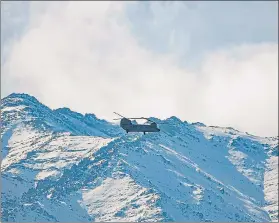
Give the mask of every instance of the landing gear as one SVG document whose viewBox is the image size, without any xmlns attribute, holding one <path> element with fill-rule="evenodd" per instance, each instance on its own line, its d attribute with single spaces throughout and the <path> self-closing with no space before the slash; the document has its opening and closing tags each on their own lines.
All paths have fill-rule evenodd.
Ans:
<svg viewBox="0 0 279 223">
<path fill-rule="evenodd" d="M 130 131 L 126 130 L 127 133 Z"/>
<path fill-rule="evenodd" d="M 143 132 L 144 134 L 145 136 L 145 132 Z"/>
</svg>

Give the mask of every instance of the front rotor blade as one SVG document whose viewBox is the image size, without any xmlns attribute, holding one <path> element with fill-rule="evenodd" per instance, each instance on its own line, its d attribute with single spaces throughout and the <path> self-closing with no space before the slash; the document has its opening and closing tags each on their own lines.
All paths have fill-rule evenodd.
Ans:
<svg viewBox="0 0 279 223">
<path fill-rule="evenodd" d="M 125 118 L 125 117 L 115 112 L 114 113 L 121 117 Z"/>
</svg>

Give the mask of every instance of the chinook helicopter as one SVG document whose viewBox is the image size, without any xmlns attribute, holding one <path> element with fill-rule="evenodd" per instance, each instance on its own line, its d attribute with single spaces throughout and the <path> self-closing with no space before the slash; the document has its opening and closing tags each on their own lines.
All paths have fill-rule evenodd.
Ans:
<svg viewBox="0 0 279 223">
<path fill-rule="evenodd" d="M 134 132 L 143 132 L 144 134 L 147 132 L 159 132 L 160 130 L 157 126 L 157 124 L 153 121 L 147 118 L 142 117 L 140 118 L 127 118 L 115 112 L 114 113 L 123 118 L 112 119 L 114 120 L 118 120 L 121 119 L 120 123 L 120 127 L 121 127 L 127 132 L 125 133 Z M 150 124 L 133 124 L 131 120 L 135 120 L 133 119 L 144 119 L 150 122 L 152 123 Z"/>
</svg>

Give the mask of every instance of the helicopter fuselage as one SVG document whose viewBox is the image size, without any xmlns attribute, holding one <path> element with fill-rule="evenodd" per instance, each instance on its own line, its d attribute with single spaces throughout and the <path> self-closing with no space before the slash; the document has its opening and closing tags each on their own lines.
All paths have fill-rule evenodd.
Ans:
<svg viewBox="0 0 279 223">
<path fill-rule="evenodd" d="M 129 132 L 144 132 L 142 133 L 149 132 L 159 132 L 160 130 L 157 126 L 157 124 L 155 123 L 151 123 L 150 125 L 142 124 L 133 124 L 130 120 L 126 118 L 122 118 L 120 122 L 120 126 L 128 133 Z"/>
</svg>

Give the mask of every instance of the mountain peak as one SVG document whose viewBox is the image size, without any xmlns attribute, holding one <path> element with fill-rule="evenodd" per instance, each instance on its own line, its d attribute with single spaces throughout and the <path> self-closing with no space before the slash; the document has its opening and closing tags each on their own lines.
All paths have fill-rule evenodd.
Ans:
<svg viewBox="0 0 279 223">
<path fill-rule="evenodd" d="M 182 123 L 182 121 L 178 118 L 176 116 L 172 116 L 168 118 L 165 120 L 175 122 Z"/>
<path fill-rule="evenodd" d="M 32 105 L 33 104 L 38 104 L 42 106 L 44 106 L 37 98 L 28 94 L 24 93 L 13 93 L 5 97 L 1 100 L 1 106 L 5 106 L 12 107 L 19 105 L 30 105 L 30 101 Z"/>
<path fill-rule="evenodd" d="M 72 109 L 65 107 L 61 107 L 63 108 L 54 109 L 55 112 L 64 113 L 62 114 L 76 115 L 81 116 L 83 115 L 79 113 L 71 110 Z"/>
<path fill-rule="evenodd" d="M 193 122 L 195 123 L 191 123 L 196 126 L 206 127 L 207 126 L 203 123 L 199 122 Z"/>
<path fill-rule="evenodd" d="M 24 93 L 11 93 L 11 94 L 7 96 L 2 100 L 12 98 L 16 98 L 25 99 L 38 102 L 38 101 L 34 96 Z"/>
</svg>

